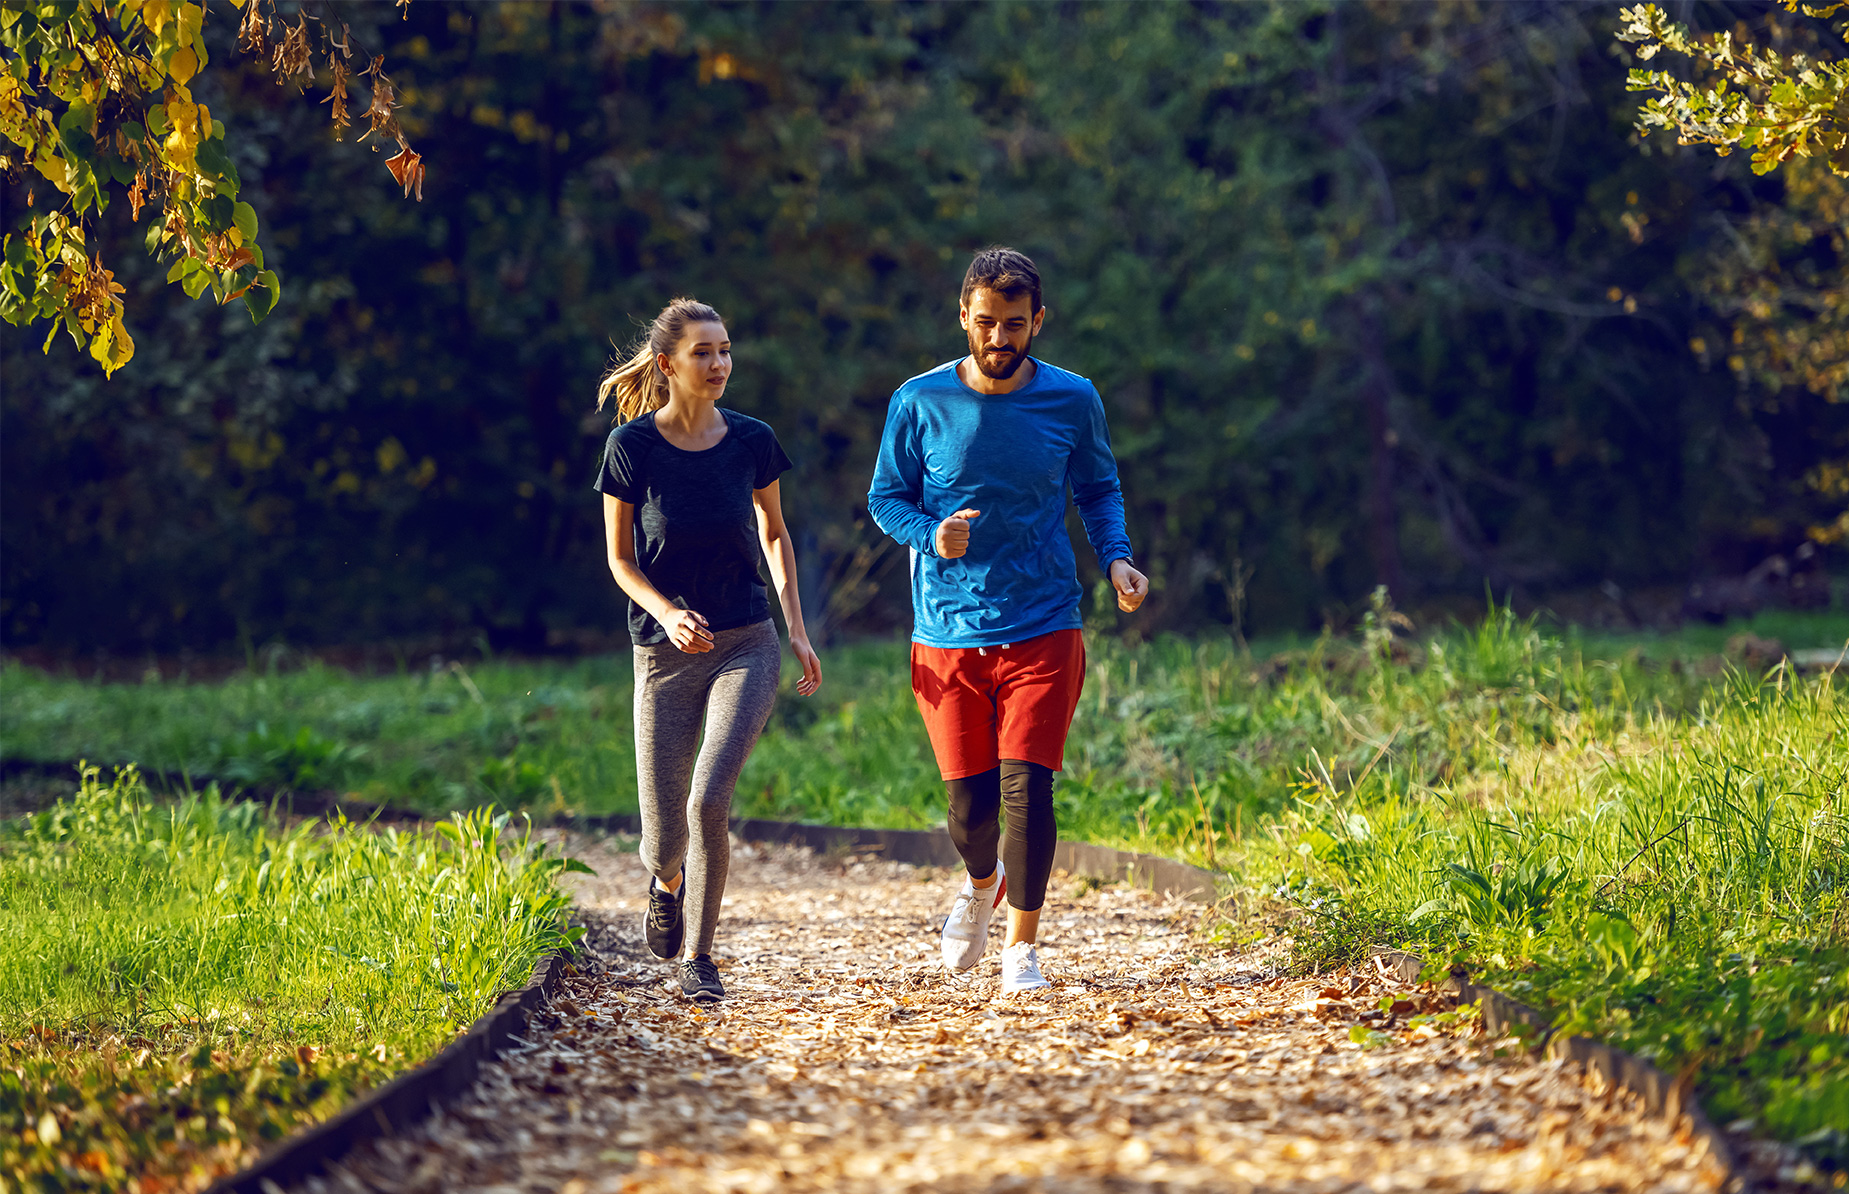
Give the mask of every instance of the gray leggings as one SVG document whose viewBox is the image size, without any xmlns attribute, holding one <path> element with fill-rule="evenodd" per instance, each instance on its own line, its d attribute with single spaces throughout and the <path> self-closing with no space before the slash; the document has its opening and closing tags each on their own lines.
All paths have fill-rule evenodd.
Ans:
<svg viewBox="0 0 1849 1194">
<path fill-rule="evenodd" d="M 714 648 L 701 654 L 684 653 L 671 643 L 635 647 L 635 735 L 642 828 L 640 860 L 655 878 L 670 879 L 686 864 L 686 881 L 682 891 L 687 934 L 686 956 L 710 953 L 729 867 L 729 816 L 735 786 L 744 763 L 766 723 L 775 699 L 781 659 L 780 637 L 773 622 L 713 632 Z M 689 821 L 697 828 L 689 851 Z"/>
</svg>

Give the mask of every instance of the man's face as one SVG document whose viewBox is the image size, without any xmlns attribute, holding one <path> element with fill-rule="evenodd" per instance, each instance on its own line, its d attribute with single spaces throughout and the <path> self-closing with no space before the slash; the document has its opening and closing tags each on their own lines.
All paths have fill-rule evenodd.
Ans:
<svg viewBox="0 0 1849 1194">
<path fill-rule="evenodd" d="M 1045 311 L 1031 312 L 1031 296 L 1024 292 L 1012 299 L 993 289 L 979 288 L 972 291 L 966 305 L 960 309 L 960 322 L 968 337 L 970 354 L 979 371 L 988 378 L 1002 380 L 1010 378 L 1027 358 L 1034 338 L 1044 321 Z"/>
</svg>

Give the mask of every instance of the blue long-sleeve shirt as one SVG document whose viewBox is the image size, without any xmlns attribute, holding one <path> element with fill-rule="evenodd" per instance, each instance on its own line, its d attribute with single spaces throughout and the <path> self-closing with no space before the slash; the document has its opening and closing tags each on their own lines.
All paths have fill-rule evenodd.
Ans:
<svg viewBox="0 0 1849 1194">
<path fill-rule="evenodd" d="M 936 647 L 995 646 L 1081 625 L 1079 606 L 1083 593 L 1064 519 L 1068 487 L 1101 568 L 1132 553 L 1124 522 L 1122 495 L 1100 397 L 1090 380 L 1037 360 L 1034 379 L 1013 393 L 984 396 L 960 382 L 954 361 L 906 381 L 892 397 L 868 499 L 869 512 L 882 530 L 910 548 L 915 642 Z M 938 556 L 933 533 L 941 521 L 963 508 L 977 509 L 966 555 L 949 561 Z"/>
</svg>

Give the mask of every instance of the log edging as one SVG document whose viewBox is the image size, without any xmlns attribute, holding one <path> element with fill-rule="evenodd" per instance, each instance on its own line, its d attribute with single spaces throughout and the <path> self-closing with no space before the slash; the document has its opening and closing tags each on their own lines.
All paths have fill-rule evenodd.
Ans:
<svg viewBox="0 0 1849 1194">
<path fill-rule="evenodd" d="M 1688 1081 L 1674 1079 L 1653 1064 L 1623 1050 L 1588 1037 L 1558 1034 L 1549 1015 L 1500 991 L 1471 981 L 1466 971 L 1456 970 L 1439 986 L 1458 995 L 1460 1003 L 1475 1003 L 1480 1007 L 1484 1026 L 1493 1032 L 1507 1034 L 1512 1028 L 1545 1057 L 1576 1062 L 1609 1086 L 1637 1094 L 1648 1112 L 1676 1125 L 1687 1116 L 1689 1135 L 1705 1141 L 1707 1156 L 1722 1189 L 1734 1189 L 1739 1173 L 1724 1134 L 1709 1120 L 1690 1091 Z M 1392 948 L 1375 948 L 1374 961 L 1400 982 L 1416 985 L 1425 964 L 1419 956 Z"/>
<path fill-rule="evenodd" d="M 540 958 L 523 988 L 503 994 L 495 1006 L 431 1059 L 360 1096 L 325 1121 L 289 1135 L 248 1166 L 214 1182 L 205 1194 L 259 1194 L 300 1181 L 367 1141 L 411 1127 L 473 1085 L 483 1065 L 505 1050 L 509 1041 L 524 1030 L 535 1010 L 556 992 L 567 970 L 568 955 L 557 952 Z"/>
</svg>

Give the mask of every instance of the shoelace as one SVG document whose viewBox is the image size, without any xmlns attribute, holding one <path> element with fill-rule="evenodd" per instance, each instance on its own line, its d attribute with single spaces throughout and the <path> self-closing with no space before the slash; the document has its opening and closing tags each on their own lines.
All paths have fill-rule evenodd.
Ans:
<svg viewBox="0 0 1849 1194">
<path fill-rule="evenodd" d="M 650 927 L 664 931 L 671 929 L 674 919 L 675 895 L 651 886 L 648 912 Z"/>
<path fill-rule="evenodd" d="M 979 902 L 986 894 L 985 889 L 977 889 L 970 883 L 970 889 L 966 896 L 963 917 L 964 923 L 975 924 L 978 919 Z"/>
<path fill-rule="evenodd" d="M 716 965 L 708 955 L 699 955 L 691 959 L 684 959 L 682 965 L 684 971 L 692 975 L 701 985 L 718 983 L 718 974 Z"/>
</svg>

